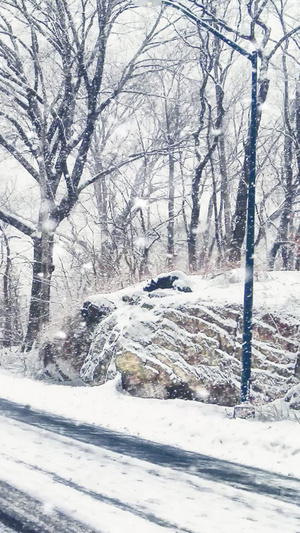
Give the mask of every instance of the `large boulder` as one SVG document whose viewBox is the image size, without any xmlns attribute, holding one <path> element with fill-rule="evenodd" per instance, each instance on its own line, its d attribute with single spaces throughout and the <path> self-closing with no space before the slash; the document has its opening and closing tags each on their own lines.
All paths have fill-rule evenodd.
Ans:
<svg viewBox="0 0 300 533">
<path fill-rule="evenodd" d="M 141 294 L 133 301 L 127 298 L 119 308 L 97 326 L 89 351 L 81 370 L 82 379 L 91 384 L 101 384 L 115 376 L 117 372 L 121 372 L 123 388 L 133 395 L 148 398 L 185 398 L 223 405 L 233 405 L 238 402 L 240 395 L 242 327 L 242 306 L 233 304 L 222 306 L 207 303 L 191 295 L 177 295 L 174 299 L 170 296 L 162 299 L 145 297 Z M 299 349 L 296 326 L 271 313 L 255 313 L 253 329 L 252 390 L 257 401 L 268 401 L 284 395 L 292 385 L 300 381 L 296 374 L 297 353 Z"/>
<path fill-rule="evenodd" d="M 243 286 L 238 273 L 214 279 L 210 283 L 199 277 L 191 280 L 176 271 L 170 274 L 170 278 L 176 276 L 185 287 L 190 287 L 194 292 L 179 291 L 174 287 L 175 279 L 166 279 L 167 275 L 159 276 L 152 281 L 157 284 L 157 288 L 148 292 L 142 285 L 107 295 L 96 295 L 86 300 L 81 311 L 43 345 L 42 351 L 46 372 L 53 378 L 63 380 L 81 378 L 86 384 L 99 385 L 121 373 L 123 389 L 136 396 L 147 398 L 183 398 L 224 405 L 235 405 L 240 397 L 242 329 L 242 300 Z M 298 303 L 278 307 L 279 293 L 272 290 L 274 281 L 266 279 L 262 285 L 257 284 L 255 293 L 257 297 L 253 323 L 252 376 L 251 390 L 255 402 L 266 402 L 286 396 L 286 401 L 294 405 L 299 401 L 293 388 L 300 383 L 299 358 L 299 318 L 291 312 L 299 307 Z M 298 292 L 292 291 L 293 298 Z"/>
</svg>

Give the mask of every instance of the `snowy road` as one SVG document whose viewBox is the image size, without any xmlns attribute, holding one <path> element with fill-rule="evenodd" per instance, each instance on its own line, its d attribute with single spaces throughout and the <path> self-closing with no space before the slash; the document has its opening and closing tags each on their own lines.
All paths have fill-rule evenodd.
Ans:
<svg viewBox="0 0 300 533">
<path fill-rule="evenodd" d="M 202 455 L 124 435 L 86 424 L 81 424 L 45 413 L 34 411 L 26 407 L 4 400 L 0 400 L 0 481 L 0 531 L 75 532 L 138 532 L 148 533 L 164 531 L 200 533 L 200 531 L 245 532 L 270 532 L 286 530 L 290 533 L 300 533 L 300 484 L 299 480 L 215 459 Z"/>
<path fill-rule="evenodd" d="M 60 512 L 53 510 L 51 515 L 41 512 L 41 505 L 40 501 L 29 496 L 25 493 L 6 483 L 0 481 L 0 529 L 1 533 L 12 531 L 16 531 L 24 533 L 28 533 L 44 531 L 62 531 L 66 533 L 78 533 L 82 532 L 83 524 L 74 520 Z M 93 530 L 85 526 L 84 532 L 91 533 Z"/>
</svg>

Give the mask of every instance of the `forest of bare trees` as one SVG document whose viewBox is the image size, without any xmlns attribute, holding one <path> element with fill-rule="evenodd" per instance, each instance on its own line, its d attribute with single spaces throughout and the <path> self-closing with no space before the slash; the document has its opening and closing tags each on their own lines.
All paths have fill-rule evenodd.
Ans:
<svg viewBox="0 0 300 533">
<path fill-rule="evenodd" d="M 67 309 L 87 292 L 101 292 L 143 279 L 164 270 L 179 268 L 192 273 L 215 273 L 243 265 L 244 256 L 249 165 L 249 115 L 251 92 L 251 70 L 249 64 L 218 38 L 186 19 L 183 13 L 166 5 L 147 6 L 121 0 L 2 0 L 0 8 L 0 151 L 2 176 L 0 190 L 0 231 L 1 303 L 4 311 L 0 326 L 9 342 L 23 342 L 23 349 L 28 351 L 52 312 Z M 300 37 L 296 0 L 206 0 L 201 3 L 185 0 L 184 4 L 212 26 L 249 51 L 257 50 L 259 59 L 258 88 L 256 215 L 256 269 L 300 270 L 300 75 Z"/>
</svg>

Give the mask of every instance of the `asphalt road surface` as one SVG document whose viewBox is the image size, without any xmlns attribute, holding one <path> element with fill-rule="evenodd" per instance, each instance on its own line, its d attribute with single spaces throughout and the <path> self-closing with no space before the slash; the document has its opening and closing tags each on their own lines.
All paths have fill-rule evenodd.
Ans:
<svg viewBox="0 0 300 533">
<path fill-rule="evenodd" d="M 145 461 L 150 467 L 162 467 L 174 472 L 181 472 L 199 480 L 205 480 L 221 483 L 229 487 L 271 498 L 276 501 L 285 502 L 300 509 L 300 480 L 255 468 L 248 467 L 169 446 L 159 444 L 108 430 L 97 426 L 75 423 L 74 421 L 50 414 L 33 410 L 28 406 L 23 406 L 0 398 L 0 414 L 12 424 L 16 421 L 31 430 L 35 428 L 45 430 L 53 435 L 66 437 L 74 442 L 95 446 L 100 449 L 125 457 Z M 96 530 L 85 524 L 56 510 L 49 514 L 42 512 L 39 500 L 14 486 L 6 481 L 0 481 L 0 533 L 8 531 L 27 532 L 59 532 L 64 533 L 91 532 Z M 160 518 L 155 513 L 123 502 L 118 498 L 100 494 L 58 474 L 52 474 L 53 480 L 79 492 L 123 511 L 128 511 L 137 517 L 146 520 L 154 525 L 174 531 L 189 533 L 194 530 L 178 526 L 170 520 Z M 299 529 L 296 533 L 300 532 L 300 515 L 299 518 Z"/>
</svg>

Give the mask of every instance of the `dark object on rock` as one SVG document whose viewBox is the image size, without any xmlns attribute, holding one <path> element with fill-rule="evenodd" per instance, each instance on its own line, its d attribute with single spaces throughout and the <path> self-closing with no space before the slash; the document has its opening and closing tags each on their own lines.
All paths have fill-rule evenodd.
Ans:
<svg viewBox="0 0 300 533">
<path fill-rule="evenodd" d="M 162 274 L 153 279 L 151 279 L 143 289 L 143 290 L 147 292 L 151 292 L 160 289 L 176 289 L 182 292 L 193 292 L 189 284 L 187 276 L 179 271 L 173 272 L 167 274 Z"/>
<path fill-rule="evenodd" d="M 169 289 L 173 288 L 173 283 L 179 278 L 176 276 L 167 276 L 165 277 L 160 277 L 156 279 L 158 280 L 151 279 L 149 283 L 143 288 L 144 291 L 151 292 L 158 289 Z"/>
<path fill-rule="evenodd" d="M 89 325 L 97 323 L 107 316 L 111 314 L 116 308 L 114 304 L 108 300 L 104 299 L 96 304 L 89 301 L 85 301 L 81 309 L 81 314 L 85 321 L 87 325 Z"/>
<path fill-rule="evenodd" d="M 96 305 L 89 302 L 84 302 L 81 312 L 82 316 L 86 322 L 93 323 L 97 321 L 102 317 L 102 313 L 101 311 Z"/>
</svg>

